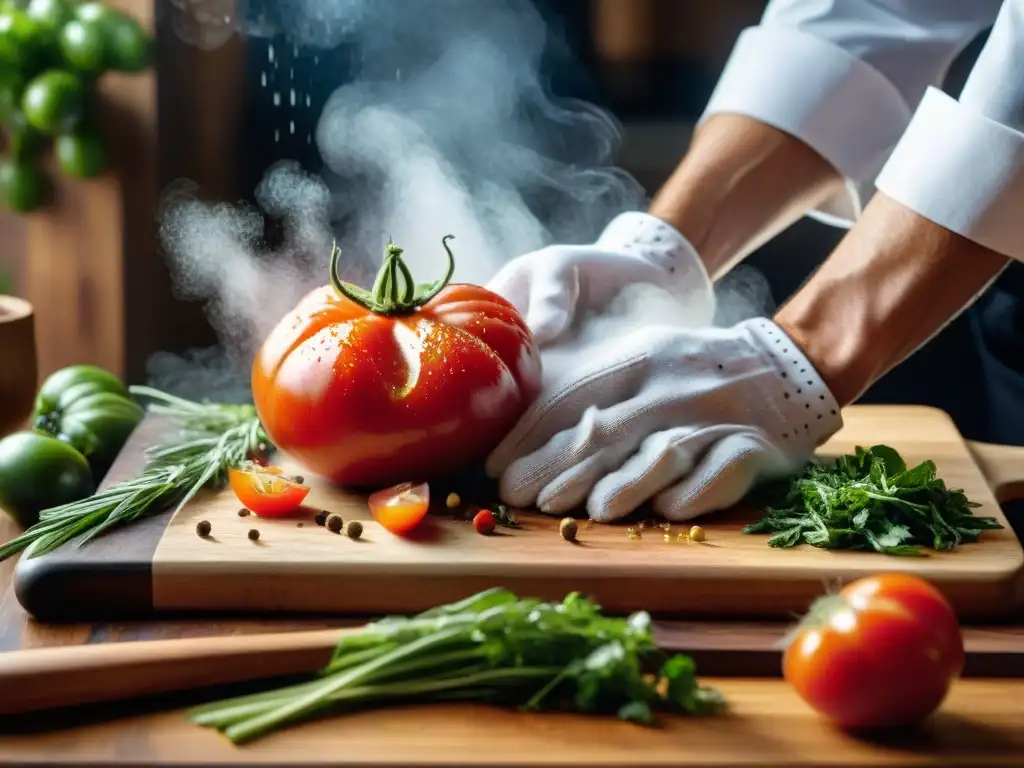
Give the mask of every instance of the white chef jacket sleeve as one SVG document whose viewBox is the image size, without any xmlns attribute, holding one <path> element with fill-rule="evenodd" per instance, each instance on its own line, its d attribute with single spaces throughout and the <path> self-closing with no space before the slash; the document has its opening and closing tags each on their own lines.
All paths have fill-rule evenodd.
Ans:
<svg viewBox="0 0 1024 768">
<path fill-rule="evenodd" d="M 877 179 L 876 188 L 935 223 L 1016 260 L 1024 261 L 1024 0 L 1005 0 L 991 33 L 957 100 L 937 89 L 929 88 L 906 130 Z"/>
<path fill-rule="evenodd" d="M 746 115 L 800 138 L 830 162 L 846 179 L 846 188 L 809 215 L 837 226 L 851 226 L 874 190 L 876 177 L 909 124 L 914 111 L 928 88 L 942 83 L 954 59 L 981 32 L 994 23 L 1001 0 L 770 0 L 759 24 L 742 31 L 701 119 L 720 112 Z"/>
</svg>

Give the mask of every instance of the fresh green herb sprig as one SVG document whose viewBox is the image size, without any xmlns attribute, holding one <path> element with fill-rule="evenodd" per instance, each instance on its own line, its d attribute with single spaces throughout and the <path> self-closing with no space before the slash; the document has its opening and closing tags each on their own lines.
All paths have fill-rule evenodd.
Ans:
<svg viewBox="0 0 1024 768">
<path fill-rule="evenodd" d="M 724 708 L 725 702 L 719 691 L 698 684 L 692 658 L 659 654 L 652 638 L 650 616 L 642 612 L 623 618 L 606 616 L 588 599 L 574 592 L 557 604 L 519 597 L 498 587 L 411 617 L 385 618 L 341 639 L 329 664 L 310 682 L 218 702 L 194 709 L 189 718 L 198 725 L 217 728 L 236 744 L 251 741 L 280 728 L 336 708 L 351 710 L 400 701 L 474 700 L 519 707 L 524 710 L 567 709 L 583 713 L 614 714 L 625 720 L 652 723 L 655 710 L 692 714 L 715 714 Z"/>
<path fill-rule="evenodd" d="M 749 534 L 774 534 L 767 540 L 770 547 L 785 548 L 806 544 L 820 548 L 876 551 L 884 554 L 920 556 L 926 554 L 918 547 L 927 547 L 939 551 L 953 550 L 962 543 L 977 541 L 982 531 L 1003 528 L 994 518 L 974 516 L 972 509 L 981 505 L 969 500 L 961 490 L 949 489 L 937 475 L 935 463 L 927 460 L 910 469 L 898 452 L 889 446 L 879 445 L 869 448 L 857 447 L 855 454 L 842 456 L 833 464 L 809 464 L 799 476 L 761 489 L 757 501 L 766 505 L 766 515 L 743 530 Z"/>
<path fill-rule="evenodd" d="M 41 511 L 39 522 L 0 547 L 0 561 L 28 548 L 27 557 L 32 558 L 52 551 L 75 539 L 79 547 L 118 523 L 127 523 L 174 506 L 180 509 L 205 487 L 218 487 L 225 482 L 228 468 L 239 465 L 253 454 L 268 452 L 268 439 L 252 405 L 196 403 L 151 388 L 138 386 L 129 388 L 133 395 L 150 400 L 149 412 L 169 418 L 181 425 L 177 437 L 148 450 L 146 467 L 138 477 L 121 482 L 84 499 Z"/>
</svg>

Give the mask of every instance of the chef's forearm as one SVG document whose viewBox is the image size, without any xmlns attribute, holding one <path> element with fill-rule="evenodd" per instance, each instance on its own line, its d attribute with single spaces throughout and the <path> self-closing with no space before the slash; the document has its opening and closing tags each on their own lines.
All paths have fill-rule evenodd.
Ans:
<svg viewBox="0 0 1024 768">
<path fill-rule="evenodd" d="M 1010 259 L 937 225 L 879 192 L 856 224 L 814 276 L 776 315 L 776 321 L 806 353 L 842 406 L 853 402 L 874 382 L 913 353 L 969 305 L 998 276 Z"/>
<path fill-rule="evenodd" d="M 719 114 L 711 117 L 698 129 L 690 149 L 673 174 L 652 201 L 650 213 L 674 225 L 697 249 L 714 279 L 721 276 L 740 260 L 801 217 L 842 185 L 842 179 L 832 166 L 805 143 L 782 131 L 750 118 L 732 114 Z"/>
</svg>

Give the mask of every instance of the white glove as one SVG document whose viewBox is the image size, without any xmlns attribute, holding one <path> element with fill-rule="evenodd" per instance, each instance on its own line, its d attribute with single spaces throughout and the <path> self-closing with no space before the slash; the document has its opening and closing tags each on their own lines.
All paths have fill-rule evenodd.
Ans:
<svg viewBox="0 0 1024 768">
<path fill-rule="evenodd" d="M 602 310 L 626 285 L 651 284 L 668 290 L 685 308 L 690 326 L 709 326 L 714 318 L 715 302 L 712 284 L 696 251 L 680 233 L 660 219 L 638 211 L 618 215 L 605 229 L 596 243 L 589 245 L 553 245 L 516 258 L 500 270 L 486 287 L 511 301 L 523 315 L 539 346 L 543 347 L 555 342 L 580 318 L 595 310 Z"/>
<path fill-rule="evenodd" d="M 680 329 L 660 327 L 636 330 L 573 352 L 562 350 L 557 372 L 547 379 L 538 398 L 487 461 L 487 473 L 498 478 L 501 500 L 518 508 L 534 506 L 549 514 L 563 514 L 585 503 L 591 519 L 606 522 L 623 517 L 650 500 L 656 513 L 677 522 L 735 505 L 758 481 L 799 471 L 816 448 L 843 425 L 839 405 L 803 353 L 774 322 L 759 317 L 728 328 Z"/>
</svg>

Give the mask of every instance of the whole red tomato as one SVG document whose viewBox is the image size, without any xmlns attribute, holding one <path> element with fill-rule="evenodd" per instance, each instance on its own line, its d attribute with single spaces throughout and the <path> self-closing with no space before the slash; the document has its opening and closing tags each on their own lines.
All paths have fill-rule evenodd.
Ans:
<svg viewBox="0 0 1024 768">
<path fill-rule="evenodd" d="M 906 574 L 880 574 L 854 581 L 833 596 L 819 599 L 798 627 L 783 657 L 783 676 L 807 703 L 846 729 L 869 729 L 909 725 L 924 719 L 939 707 L 964 666 L 965 652 L 956 614 L 942 594 L 925 580 Z"/>
<path fill-rule="evenodd" d="M 382 269 L 369 292 L 339 279 L 337 247 L 331 257 L 331 284 L 310 292 L 273 330 L 256 356 L 252 371 L 252 389 L 258 413 L 271 442 L 315 472 L 338 484 L 377 487 L 453 473 L 483 460 L 513 426 L 540 388 L 540 356 L 527 325 L 512 304 L 484 287 L 449 283 L 454 270 L 454 258 L 448 246 L 449 235 L 441 242 L 448 255 L 448 274 L 438 282 L 416 285 L 401 255 L 403 250 L 389 241 Z"/>
</svg>

